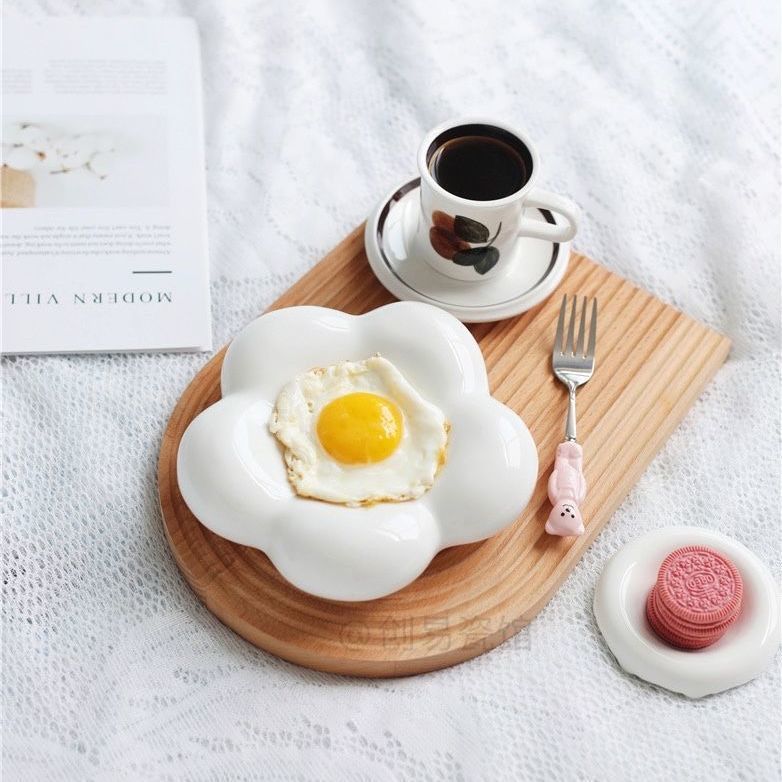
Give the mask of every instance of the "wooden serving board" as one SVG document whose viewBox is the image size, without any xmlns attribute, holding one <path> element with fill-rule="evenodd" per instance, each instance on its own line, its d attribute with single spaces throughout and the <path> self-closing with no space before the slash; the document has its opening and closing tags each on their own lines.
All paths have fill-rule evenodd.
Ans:
<svg viewBox="0 0 782 782">
<path fill-rule="evenodd" d="M 496 646 L 526 625 L 552 596 L 729 353 L 729 341 L 582 255 L 574 253 L 559 291 L 542 304 L 514 319 L 470 326 L 485 356 L 493 394 L 520 414 L 530 429 L 539 450 L 540 470 L 537 488 L 526 511 L 513 526 L 489 540 L 442 551 L 417 581 L 389 597 L 367 602 L 343 603 L 311 597 L 287 583 L 260 551 L 231 543 L 205 529 L 188 510 L 177 487 L 176 456 L 180 438 L 192 418 L 220 397 L 221 350 L 196 376 L 176 406 L 162 441 L 159 464 L 159 491 L 166 533 L 177 563 L 197 594 L 214 614 L 250 642 L 294 663 L 325 671 L 375 677 L 415 674 L 459 663 Z M 565 539 L 548 536 L 543 530 L 549 507 L 545 489 L 557 444 L 562 440 L 567 394 L 550 372 L 550 353 L 562 292 L 599 297 L 600 313 L 596 373 L 579 392 L 579 432 L 584 450 L 588 493 L 583 509 L 587 532 L 579 538 Z M 363 249 L 363 228 L 358 228 L 277 301 L 271 309 L 312 303 L 357 314 L 393 300 L 371 274 Z"/>
</svg>

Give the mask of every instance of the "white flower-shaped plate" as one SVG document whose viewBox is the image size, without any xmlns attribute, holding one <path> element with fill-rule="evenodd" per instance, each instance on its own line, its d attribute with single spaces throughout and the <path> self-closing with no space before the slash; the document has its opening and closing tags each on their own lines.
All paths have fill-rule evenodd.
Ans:
<svg viewBox="0 0 782 782">
<path fill-rule="evenodd" d="M 488 538 L 516 520 L 530 500 L 537 478 L 538 462 L 535 444 L 525 424 L 514 412 L 490 396 L 485 365 L 480 348 L 466 327 L 452 316 L 432 306 L 416 302 L 395 302 L 358 317 L 322 307 L 300 306 L 269 312 L 248 325 L 228 347 L 221 373 L 222 399 L 196 416 L 183 435 L 177 457 L 178 482 L 184 500 L 202 524 L 225 539 L 263 550 L 286 579 L 305 592 L 336 600 L 368 600 L 388 595 L 415 580 L 440 549 Z M 281 447 L 267 428 L 279 390 L 295 376 L 314 367 L 367 358 L 376 352 L 391 361 L 421 394 L 441 409 L 451 423 L 446 462 L 431 490 L 417 500 L 351 508 L 296 496 L 288 481 Z"/>
</svg>

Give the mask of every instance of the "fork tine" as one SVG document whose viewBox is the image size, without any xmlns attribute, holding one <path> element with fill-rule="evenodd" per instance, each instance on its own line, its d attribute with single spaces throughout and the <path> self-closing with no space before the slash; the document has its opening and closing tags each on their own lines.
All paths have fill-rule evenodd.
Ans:
<svg viewBox="0 0 782 782">
<path fill-rule="evenodd" d="M 578 296 L 574 296 L 571 316 L 568 329 L 567 341 L 564 350 L 565 354 L 574 355 L 574 336 L 577 313 Z"/>
<path fill-rule="evenodd" d="M 586 357 L 590 359 L 594 359 L 595 355 L 597 324 L 597 311 L 598 303 L 596 297 L 593 301 L 590 328 L 590 334 L 587 349 Z"/>
<path fill-rule="evenodd" d="M 564 322 L 567 308 L 567 294 L 565 294 L 562 301 L 559 316 L 553 351 L 556 356 L 557 353 L 561 354 L 563 349 Z"/>
<path fill-rule="evenodd" d="M 588 302 L 586 295 L 583 299 L 583 305 L 582 310 L 575 354 L 578 356 L 584 356 L 584 349 L 586 325 L 586 317 Z"/>
</svg>

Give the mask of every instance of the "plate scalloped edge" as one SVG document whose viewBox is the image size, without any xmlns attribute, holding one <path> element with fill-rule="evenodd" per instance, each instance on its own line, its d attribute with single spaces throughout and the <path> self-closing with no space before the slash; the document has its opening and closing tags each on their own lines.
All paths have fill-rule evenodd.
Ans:
<svg viewBox="0 0 782 782">
<path fill-rule="evenodd" d="M 369 600 L 395 592 L 417 578 L 440 549 L 487 538 L 514 522 L 529 501 L 536 483 L 538 467 L 537 450 L 528 428 L 517 414 L 490 395 L 484 358 L 474 337 L 463 324 L 439 308 L 416 302 L 394 302 L 359 316 L 336 310 L 308 305 L 271 311 L 245 326 L 228 348 L 222 368 L 222 398 L 198 414 L 185 429 L 177 453 L 178 486 L 190 510 L 205 526 L 226 539 L 264 551 L 290 583 L 313 595 L 338 600 Z M 300 372 L 352 358 L 355 351 L 369 355 L 378 352 L 393 362 L 424 396 L 443 410 L 452 425 L 448 459 L 432 488 L 418 500 L 354 508 L 297 497 L 288 483 L 282 454 L 266 423 L 281 387 Z M 487 488 L 486 495 L 473 493 L 471 478 Z M 472 458 L 476 447 L 486 453 L 480 460 Z"/>
</svg>

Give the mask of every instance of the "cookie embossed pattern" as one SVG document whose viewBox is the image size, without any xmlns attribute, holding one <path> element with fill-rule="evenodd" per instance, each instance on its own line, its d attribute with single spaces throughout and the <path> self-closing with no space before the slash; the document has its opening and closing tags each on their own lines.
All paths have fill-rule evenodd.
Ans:
<svg viewBox="0 0 782 782">
<path fill-rule="evenodd" d="M 743 583 L 739 571 L 731 561 L 716 551 L 702 546 L 687 546 L 670 553 L 662 563 L 655 586 L 651 591 L 647 600 L 647 617 L 656 634 L 676 647 L 687 649 L 701 649 L 719 640 L 738 617 L 742 605 Z"/>
</svg>

